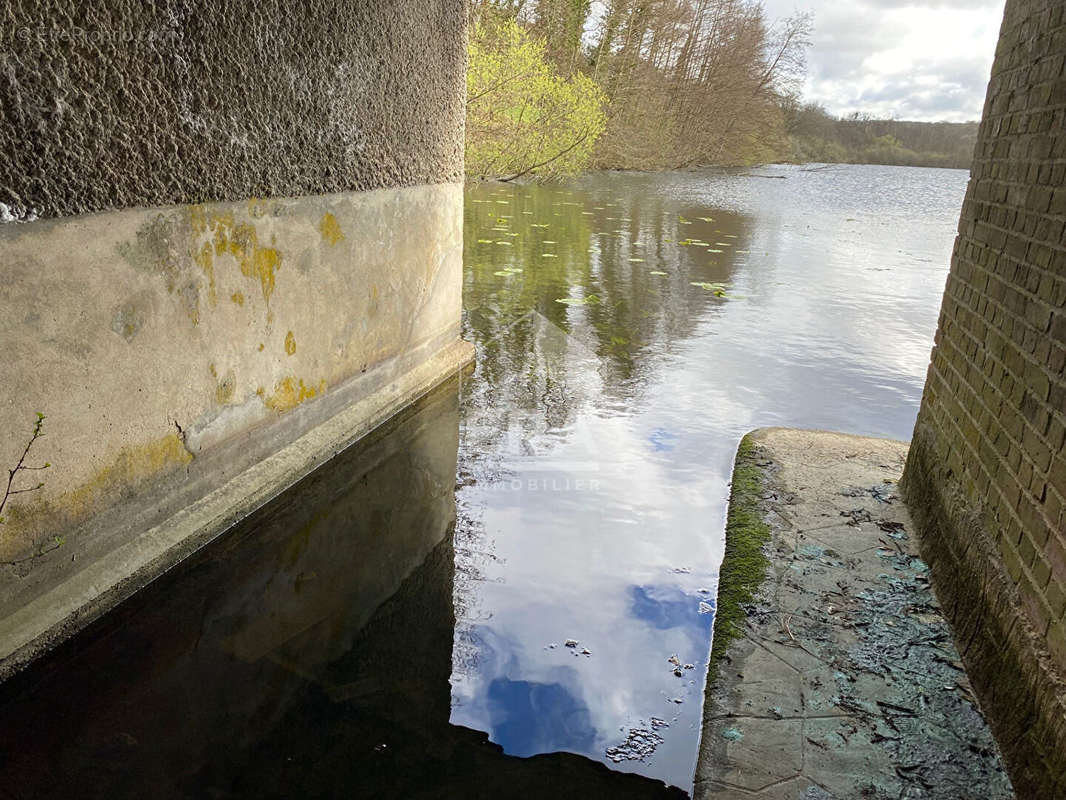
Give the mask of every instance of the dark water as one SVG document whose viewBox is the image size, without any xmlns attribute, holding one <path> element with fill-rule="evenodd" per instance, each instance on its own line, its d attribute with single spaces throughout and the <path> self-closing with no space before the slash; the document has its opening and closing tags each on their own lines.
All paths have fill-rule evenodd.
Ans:
<svg viewBox="0 0 1066 800">
<path fill-rule="evenodd" d="M 331 462 L 30 670 L 0 688 L 0 797 L 556 797 L 651 797 L 691 785 L 731 462 L 739 436 L 757 425 L 804 425 L 907 438 L 915 415 L 966 174 L 939 170 L 843 167 L 815 172 L 770 167 L 751 177 L 724 174 L 594 175 L 563 187 L 479 186 L 468 193 L 465 334 L 479 346 L 475 375 L 451 383 Z"/>
<path fill-rule="evenodd" d="M 478 345 L 478 371 L 464 386 L 456 547 L 456 632 L 452 680 L 452 722 L 485 731 L 510 754 L 571 751 L 690 790 L 695 760 L 713 606 L 732 459 L 739 437 L 756 426 L 812 426 L 909 440 L 920 397 L 967 172 L 879 167 L 835 167 L 826 169 L 768 168 L 749 174 L 598 174 L 562 187 L 487 185 L 469 191 L 466 211 L 465 336 Z"/>
<path fill-rule="evenodd" d="M 28 671 L 0 687 L 0 798 L 493 798 L 517 796 L 556 798 L 562 785 L 589 797 L 666 797 L 665 787 L 647 779 L 612 773 L 599 763 L 561 753 L 522 760 L 505 754 L 482 733 L 449 724 L 453 629 L 454 494 L 458 425 L 458 385 L 453 381 L 341 455 Z"/>
</svg>

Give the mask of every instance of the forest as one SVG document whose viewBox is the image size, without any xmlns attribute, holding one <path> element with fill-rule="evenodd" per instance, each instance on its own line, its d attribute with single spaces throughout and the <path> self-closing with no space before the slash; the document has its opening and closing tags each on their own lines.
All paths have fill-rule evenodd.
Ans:
<svg viewBox="0 0 1066 800">
<path fill-rule="evenodd" d="M 466 170 L 469 177 L 513 179 L 529 176 L 550 179 L 590 169 L 680 169 L 714 165 L 745 165 L 776 162 L 837 162 L 968 167 L 977 125 L 876 120 L 860 114 L 838 119 L 800 97 L 814 20 L 808 13 L 770 21 L 757 0 L 471 0 L 466 119 Z"/>
</svg>

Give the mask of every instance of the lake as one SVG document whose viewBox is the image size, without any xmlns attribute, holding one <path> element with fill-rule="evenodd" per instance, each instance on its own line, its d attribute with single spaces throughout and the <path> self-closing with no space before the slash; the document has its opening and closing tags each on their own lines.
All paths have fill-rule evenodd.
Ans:
<svg viewBox="0 0 1066 800">
<path fill-rule="evenodd" d="M 592 797 L 676 796 L 691 789 L 733 454 L 742 435 L 757 426 L 815 427 L 907 439 L 916 416 L 966 180 L 965 171 L 865 166 L 775 167 L 653 174 L 602 173 L 553 186 L 485 184 L 467 190 L 464 333 L 479 349 L 474 372 L 449 381 L 0 689 L 0 793 L 17 797 L 436 797 L 557 796 L 560 789 Z"/>
<path fill-rule="evenodd" d="M 463 384 L 456 549 L 456 631 L 452 677 L 452 722 L 485 731 L 511 754 L 574 751 L 690 790 L 696 755 L 713 606 L 733 457 L 741 435 L 758 426 L 798 426 L 909 440 L 918 407 L 968 172 L 865 165 L 650 174 L 597 173 L 561 186 L 481 185 L 468 191 L 465 221 L 465 336 L 479 348 L 476 373 Z"/>
</svg>

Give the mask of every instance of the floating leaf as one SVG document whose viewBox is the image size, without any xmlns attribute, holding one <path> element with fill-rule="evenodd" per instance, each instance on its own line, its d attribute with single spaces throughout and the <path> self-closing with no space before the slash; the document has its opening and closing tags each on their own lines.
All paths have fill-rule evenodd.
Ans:
<svg viewBox="0 0 1066 800">
<path fill-rule="evenodd" d="M 667 272 L 659 271 L 650 271 L 649 274 L 652 275 L 657 275 L 661 276 L 669 274 Z"/>
<path fill-rule="evenodd" d="M 682 224 L 692 224 L 691 221 L 679 216 L 679 223 Z"/>
<path fill-rule="evenodd" d="M 555 302 L 567 305 L 583 305 L 596 304 L 599 302 L 599 298 L 594 294 L 593 294 L 583 298 L 569 297 L 556 299 Z"/>
<path fill-rule="evenodd" d="M 499 240 L 495 242 L 497 245 L 501 245 L 512 246 L 512 242 L 504 240 Z"/>
<path fill-rule="evenodd" d="M 495 276 L 508 277 L 513 274 L 508 270 L 500 270 L 493 273 Z"/>
<path fill-rule="evenodd" d="M 552 240 L 543 240 L 542 243 L 545 244 L 553 244 L 557 243 L 556 241 Z"/>
<path fill-rule="evenodd" d="M 493 243 L 494 240 L 486 239 L 478 239 L 477 242 L 479 243 L 483 243 L 487 244 L 489 243 Z"/>
<path fill-rule="evenodd" d="M 549 253 L 543 253 L 542 252 L 541 257 L 548 258 L 558 258 L 557 254 Z"/>
<path fill-rule="evenodd" d="M 643 262 L 646 260 L 642 258 L 629 258 L 628 260 L 631 262 Z"/>
<path fill-rule="evenodd" d="M 699 217 L 700 220 L 709 223 L 714 221 L 714 219 L 709 217 Z"/>
<path fill-rule="evenodd" d="M 708 249 L 707 252 L 714 253 L 721 253 L 724 251 L 720 249 Z"/>
<path fill-rule="evenodd" d="M 726 287 L 722 284 L 703 282 L 691 282 L 691 285 L 702 288 L 712 293 L 717 297 L 725 297 L 725 291 Z"/>
</svg>

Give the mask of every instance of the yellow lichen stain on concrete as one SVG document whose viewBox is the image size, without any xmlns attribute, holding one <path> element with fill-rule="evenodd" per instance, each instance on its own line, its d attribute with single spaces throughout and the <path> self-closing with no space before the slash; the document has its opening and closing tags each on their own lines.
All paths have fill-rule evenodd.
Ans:
<svg viewBox="0 0 1066 800">
<path fill-rule="evenodd" d="M 265 346 L 265 344 L 261 342 L 258 346 L 258 351 L 262 352 L 264 350 Z"/>
<path fill-rule="evenodd" d="M 208 364 L 208 369 L 211 375 L 217 379 L 218 376 L 215 364 L 212 362 Z"/>
<path fill-rule="evenodd" d="M 197 259 L 199 263 L 205 258 L 209 247 L 213 249 L 215 257 L 229 254 L 235 259 L 243 276 L 258 279 L 264 298 L 268 303 L 275 288 L 276 279 L 275 274 L 281 267 L 282 257 L 280 252 L 275 246 L 263 246 L 260 242 L 255 226 L 247 223 L 237 223 L 232 212 L 221 212 L 203 215 L 203 222 L 198 222 L 200 215 L 190 212 L 190 222 L 199 234 L 210 230 L 212 234 L 210 244 L 206 244 Z M 212 281 L 211 292 L 214 297 L 214 285 Z"/>
<path fill-rule="evenodd" d="M 217 402 L 222 405 L 230 403 L 233 399 L 235 393 L 236 381 L 233 370 L 229 370 L 218 382 L 215 395 Z"/>
<path fill-rule="evenodd" d="M 231 295 L 231 301 L 239 306 L 243 306 L 245 300 L 244 296 L 242 292 L 236 292 Z"/>
<path fill-rule="evenodd" d="M 322 217 L 318 227 L 323 240 L 331 246 L 334 246 L 345 238 L 344 234 L 339 225 L 335 217 L 332 213 L 327 212 Z"/>
<path fill-rule="evenodd" d="M 110 464 L 100 469 L 87 481 L 75 489 L 5 510 L 5 536 L 10 536 L 23 546 L 34 538 L 46 533 L 51 533 L 76 524 L 90 515 L 119 502 L 151 481 L 192 461 L 193 457 L 178 434 L 173 433 L 143 444 L 129 445 L 120 449 Z"/>
<path fill-rule="evenodd" d="M 207 215 L 204 206 L 199 204 L 187 206 L 187 210 L 189 224 L 194 233 L 201 234 L 207 229 Z"/>
<path fill-rule="evenodd" d="M 290 330 L 286 335 L 284 344 L 285 352 L 290 356 L 294 355 L 296 351 L 296 344 L 293 332 Z"/>
<path fill-rule="evenodd" d="M 210 242 L 205 242 L 199 252 L 195 257 L 195 261 L 208 279 L 209 296 L 209 302 L 212 307 L 217 306 L 217 297 L 212 246 Z"/>
<path fill-rule="evenodd" d="M 304 380 L 291 377 L 287 377 L 275 385 L 274 393 L 264 399 L 264 403 L 273 410 L 280 412 L 284 412 L 296 407 L 307 400 L 315 397 L 325 392 L 326 383 L 324 379 L 320 381 L 317 387 L 305 385 Z"/>
</svg>

